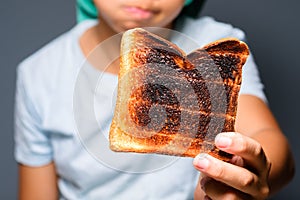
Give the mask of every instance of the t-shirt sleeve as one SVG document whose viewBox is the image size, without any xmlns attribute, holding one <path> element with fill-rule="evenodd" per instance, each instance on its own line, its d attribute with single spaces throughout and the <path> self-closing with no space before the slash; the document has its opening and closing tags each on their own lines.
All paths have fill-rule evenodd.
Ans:
<svg viewBox="0 0 300 200">
<path fill-rule="evenodd" d="M 30 80 L 24 78 L 24 74 L 20 65 L 17 70 L 17 79 L 15 101 L 14 135 L 15 143 L 15 158 L 17 162 L 25 165 L 32 166 L 41 166 L 50 163 L 52 159 L 52 149 L 48 133 L 41 128 L 42 121 L 40 115 L 37 108 L 37 104 L 33 100 L 32 96 L 30 96 L 30 90 L 34 90 L 29 86 L 35 83 L 30 83 Z"/>
<path fill-rule="evenodd" d="M 209 43 L 220 39 L 227 38 L 236 38 L 242 41 L 247 42 L 246 36 L 244 32 L 240 29 L 234 27 L 230 24 L 219 22 L 215 20 L 211 17 L 201 17 L 195 20 L 189 18 L 185 18 L 186 25 L 179 24 L 183 27 L 179 26 L 179 30 L 183 31 L 184 33 L 198 41 L 200 46 L 203 46 Z M 240 95 L 246 94 L 255 96 L 261 99 L 265 102 L 268 102 L 264 92 L 264 86 L 260 78 L 259 71 L 252 54 L 250 54 L 247 61 L 243 67 L 242 74 L 243 72 L 242 79 L 242 83 L 240 91 Z"/>
<path fill-rule="evenodd" d="M 240 95 L 245 94 L 256 96 L 262 100 L 267 103 L 267 99 L 265 94 L 264 91 L 264 86 L 262 82 L 260 77 L 258 68 L 256 64 L 252 53 L 250 51 L 250 55 L 248 57 L 246 62 L 243 67 L 242 72 L 242 82 L 240 91 Z M 245 34 L 243 31 L 237 28 L 233 28 L 231 34 L 228 36 L 233 37 L 235 37 L 243 41 L 247 42 Z"/>
<path fill-rule="evenodd" d="M 267 99 L 264 92 L 264 86 L 262 82 L 261 81 L 257 67 L 252 54 L 250 54 L 244 66 L 243 65 L 242 76 L 242 82 L 240 91 L 240 95 L 245 94 L 251 95 L 255 96 L 259 98 L 265 102 L 267 102 Z"/>
</svg>

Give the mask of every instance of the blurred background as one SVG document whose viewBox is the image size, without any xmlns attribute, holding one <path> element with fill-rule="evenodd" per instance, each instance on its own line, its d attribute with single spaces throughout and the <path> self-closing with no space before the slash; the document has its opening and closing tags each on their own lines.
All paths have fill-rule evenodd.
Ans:
<svg viewBox="0 0 300 200">
<path fill-rule="evenodd" d="M 298 127 L 300 110 L 299 106 L 300 92 L 300 64 L 299 60 L 300 38 L 300 11 L 300 0 L 277 1 L 267 0 L 262 1 L 214 0 L 207 0 L 201 15 L 210 15 L 221 21 L 230 23 L 246 32 L 249 44 L 258 64 L 262 79 L 265 85 L 269 104 L 290 142 L 296 161 L 297 168 L 296 175 L 291 183 L 272 199 L 300 199 L 300 192 L 299 188 L 300 182 L 300 151 Z M 1 63 L 0 72 L 0 90 L 1 94 L 0 113 L 1 132 L 0 147 L 0 199 L 17 199 L 17 166 L 13 156 L 13 112 L 15 81 L 15 70 L 18 63 L 45 44 L 70 28 L 75 24 L 75 1 L 64 1 L 54 0 L 50 1 L 36 0 L 21 1 L 11 0 L 1 2 L 0 9 L 0 59 Z"/>
</svg>

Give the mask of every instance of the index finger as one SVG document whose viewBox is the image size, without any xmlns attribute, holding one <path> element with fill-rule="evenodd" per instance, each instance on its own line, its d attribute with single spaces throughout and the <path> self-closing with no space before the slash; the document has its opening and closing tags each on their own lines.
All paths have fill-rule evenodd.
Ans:
<svg viewBox="0 0 300 200">
<path fill-rule="evenodd" d="M 266 156 L 262 147 L 257 141 L 251 138 L 235 132 L 225 132 L 227 133 L 222 133 L 218 134 L 215 140 L 215 145 L 221 150 L 242 157 L 246 164 L 252 167 L 257 171 L 255 172 L 260 172 L 268 170 L 270 164 L 267 160 Z"/>
</svg>

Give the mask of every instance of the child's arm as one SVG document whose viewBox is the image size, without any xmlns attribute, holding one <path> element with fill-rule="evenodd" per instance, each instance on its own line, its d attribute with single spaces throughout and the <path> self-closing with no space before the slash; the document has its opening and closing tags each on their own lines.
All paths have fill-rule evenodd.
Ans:
<svg viewBox="0 0 300 200">
<path fill-rule="evenodd" d="M 30 167 L 23 165 L 19 164 L 19 199 L 22 200 L 57 200 L 58 198 L 57 179 L 55 171 L 55 167 L 53 163 L 40 167 Z"/>
<path fill-rule="evenodd" d="M 201 155 L 199 160 L 197 157 L 194 161 L 195 168 L 202 172 L 204 178 L 200 178 L 199 183 L 195 192 L 195 199 L 202 198 L 205 194 L 213 199 L 226 199 L 226 197 L 238 197 L 238 199 L 264 199 L 277 191 L 285 185 L 293 177 L 294 171 L 294 164 L 287 140 L 281 131 L 276 121 L 266 104 L 258 98 L 250 95 L 240 95 L 239 102 L 236 125 L 236 131 L 244 135 L 229 133 L 223 135 L 229 138 L 227 147 L 224 142 L 221 142 L 220 137 L 216 137 L 216 145 L 221 149 L 227 152 L 235 154 L 233 164 L 229 164 L 205 155 L 205 159 Z M 203 166 L 206 160 L 210 161 L 207 166 Z"/>
</svg>

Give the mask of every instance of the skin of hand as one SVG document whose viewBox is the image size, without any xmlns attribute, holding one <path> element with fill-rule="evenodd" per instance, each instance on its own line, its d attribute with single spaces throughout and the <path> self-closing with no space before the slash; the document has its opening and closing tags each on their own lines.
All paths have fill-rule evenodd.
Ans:
<svg viewBox="0 0 300 200">
<path fill-rule="evenodd" d="M 233 132 L 219 134 L 216 138 L 216 146 L 220 149 L 235 155 L 232 159 L 232 163 L 227 163 L 219 160 L 207 154 L 200 154 L 195 160 L 194 164 L 197 169 L 201 171 L 204 175 L 201 179 L 200 182 L 202 189 L 207 195 L 213 199 L 224 199 L 225 197 L 229 199 L 235 199 L 230 197 L 236 196 L 239 199 L 264 199 L 268 197 L 270 190 L 268 182 L 268 178 L 271 164 L 267 159 L 263 150 L 258 142 L 241 134 Z M 218 191 L 214 189 L 218 187 Z"/>
<path fill-rule="evenodd" d="M 294 171 L 294 162 L 290 152 L 286 139 L 281 132 L 266 105 L 256 97 L 245 95 L 240 101 L 243 113 L 238 120 L 237 124 L 243 130 L 241 125 L 245 122 L 244 113 L 250 108 L 262 108 L 256 112 L 248 112 L 249 119 L 253 119 L 252 127 L 254 127 L 255 121 L 252 117 L 258 116 L 258 120 L 264 120 L 263 123 L 257 123 L 258 127 L 254 128 L 249 127 L 251 134 L 247 135 L 235 132 L 219 133 L 215 139 L 215 145 L 221 150 L 230 153 L 234 155 L 229 163 L 217 159 L 207 154 L 200 154 L 195 158 L 193 163 L 195 168 L 201 172 L 198 185 L 195 191 L 195 199 L 211 199 L 215 200 L 234 199 L 266 199 L 281 188 L 293 177 Z M 247 103 L 251 107 L 244 107 Z M 261 118 L 268 117 L 264 119 L 259 119 Z"/>
</svg>

